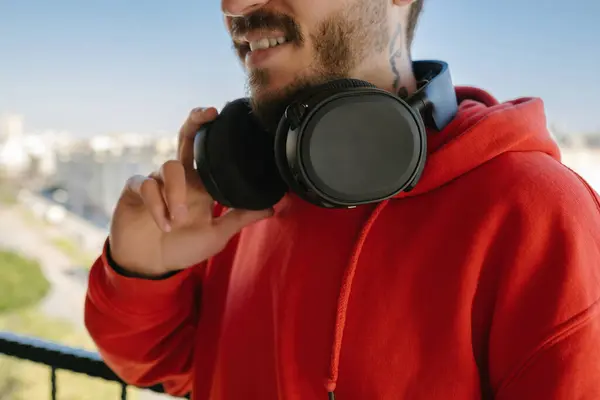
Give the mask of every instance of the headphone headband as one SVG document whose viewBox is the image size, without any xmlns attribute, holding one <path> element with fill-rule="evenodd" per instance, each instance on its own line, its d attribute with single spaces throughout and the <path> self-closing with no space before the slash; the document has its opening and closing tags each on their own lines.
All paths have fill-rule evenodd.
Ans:
<svg viewBox="0 0 600 400">
<path fill-rule="evenodd" d="M 446 62 L 433 60 L 413 61 L 413 72 L 416 80 L 422 84 L 419 88 L 407 101 L 414 108 L 425 114 L 422 117 L 438 131 L 442 130 L 455 116 L 458 108 L 455 90 L 452 81 L 448 64 Z"/>
</svg>

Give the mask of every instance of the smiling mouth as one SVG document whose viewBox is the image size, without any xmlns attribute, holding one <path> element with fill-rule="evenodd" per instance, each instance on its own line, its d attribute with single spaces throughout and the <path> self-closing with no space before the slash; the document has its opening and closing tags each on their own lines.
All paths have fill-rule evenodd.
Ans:
<svg viewBox="0 0 600 400">
<path fill-rule="evenodd" d="M 261 50 L 276 47 L 283 44 L 287 42 L 287 39 L 283 36 L 276 37 L 262 38 L 248 43 L 247 45 L 250 51 Z"/>
<path fill-rule="evenodd" d="M 279 36 L 277 37 L 265 37 L 258 39 L 250 41 L 243 41 L 236 44 L 238 51 L 242 57 L 245 57 L 249 54 L 255 51 L 261 50 L 265 50 L 276 47 L 280 46 L 289 42 L 285 36 Z"/>
</svg>

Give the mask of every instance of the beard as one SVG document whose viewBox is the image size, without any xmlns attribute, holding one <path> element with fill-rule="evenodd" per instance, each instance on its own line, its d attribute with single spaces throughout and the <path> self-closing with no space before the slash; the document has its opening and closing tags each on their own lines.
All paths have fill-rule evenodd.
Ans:
<svg viewBox="0 0 600 400">
<path fill-rule="evenodd" d="M 249 71 L 246 88 L 250 99 L 253 112 L 266 129 L 274 133 L 287 107 L 299 93 L 318 85 L 337 79 L 350 78 L 353 71 L 372 55 L 386 51 L 390 38 L 388 27 L 387 4 L 386 0 L 352 0 L 351 4 L 320 22 L 314 32 L 310 32 L 305 36 L 294 19 L 290 16 L 270 13 L 263 11 L 231 21 L 233 30 L 248 32 L 257 29 L 283 30 L 290 44 L 299 48 L 308 44 L 304 37 L 309 37 L 314 57 L 309 67 L 283 88 L 268 90 L 271 79 L 269 69 L 254 69 Z M 242 59 L 242 51 L 238 48 L 238 53 Z"/>
</svg>

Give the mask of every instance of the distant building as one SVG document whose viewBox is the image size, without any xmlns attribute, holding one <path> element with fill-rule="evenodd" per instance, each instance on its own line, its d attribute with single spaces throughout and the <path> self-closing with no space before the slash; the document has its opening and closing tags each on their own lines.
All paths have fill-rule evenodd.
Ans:
<svg viewBox="0 0 600 400">
<path fill-rule="evenodd" d="M 71 137 L 67 132 L 47 131 L 32 133 L 24 133 L 24 120 L 22 116 L 16 115 L 5 115 L 0 117 L 0 168 L 4 173 L 21 180 L 25 184 L 33 184 L 37 181 L 42 181 L 55 174 L 56 167 L 55 163 L 56 159 L 55 151 L 58 146 L 67 146 L 72 141 Z"/>
<path fill-rule="evenodd" d="M 175 156 L 176 140 L 175 134 L 172 139 L 153 138 L 140 135 L 113 135 L 109 136 L 99 136 L 58 149 L 56 161 L 56 174 L 53 182 L 67 191 L 68 195 L 68 208 L 75 213 L 99 225 L 106 225 L 110 216 L 128 178 L 137 174 L 146 175 L 155 170 L 165 161 Z"/>
<path fill-rule="evenodd" d="M 24 141 L 23 122 L 23 117 L 19 115 L 4 115 L 0 117 L 0 168 L 4 174 L 11 176 L 19 176 L 27 167 L 29 162 L 29 158 L 24 148 L 23 141 Z"/>
<path fill-rule="evenodd" d="M 566 136 L 560 141 L 562 156 L 562 162 L 583 177 L 596 191 L 600 193 L 600 134 L 589 134 L 585 135 L 576 135 Z"/>
</svg>

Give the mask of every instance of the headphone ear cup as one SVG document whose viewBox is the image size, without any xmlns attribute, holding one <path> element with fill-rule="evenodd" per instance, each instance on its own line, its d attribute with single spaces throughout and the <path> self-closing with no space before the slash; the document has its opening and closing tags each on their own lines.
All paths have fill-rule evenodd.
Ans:
<svg viewBox="0 0 600 400">
<path fill-rule="evenodd" d="M 280 121 L 276 130 L 274 146 L 275 161 L 279 170 L 280 175 L 287 185 L 291 189 L 300 197 L 310 202 L 314 202 L 307 194 L 307 188 L 303 187 L 294 176 L 289 166 L 287 156 L 288 140 L 288 136 L 290 125 L 288 114 L 293 115 L 296 108 L 304 102 L 311 102 L 311 100 L 318 100 L 324 98 L 335 92 L 346 89 L 363 88 L 375 88 L 376 86 L 366 81 L 355 79 L 338 79 L 308 88 L 297 95 L 295 102 L 289 106 Z M 298 119 L 297 125 L 301 124 L 300 117 L 290 117 Z M 301 153 L 296 155 L 302 157 Z M 297 147 L 301 143 L 296 143 Z M 295 147 L 293 151 L 298 151 Z"/>
<path fill-rule="evenodd" d="M 263 129 L 253 115 L 247 99 L 239 99 L 226 105 L 217 118 L 198 132 L 195 139 L 194 154 L 197 171 L 206 189 L 215 200 L 226 207 L 253 210 L 260 210 L 269 208 L 276 204 L 285 194 L 287 187 L 279 175 L 273 152 L 273 136 Z"/>
<path fill-rule="evenodd" d="M 278 127 L 275 142 L 276 161 L 281 175 L 291 189 L 302 198 L 314 204 L 327 207 L 344 207 L 375 202 L 388 198 L 403 190 L 410 190 L 418 180 L 424 165 L 426 154 L 426 130 L 420 115 L 405 101 L 391 94 L 357 80 L 339 80 L 323 85 L 309 95 L 305 95 L 289 106 Z"/>
</svg>

